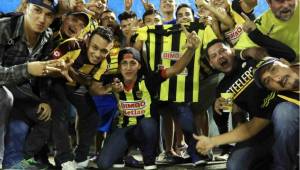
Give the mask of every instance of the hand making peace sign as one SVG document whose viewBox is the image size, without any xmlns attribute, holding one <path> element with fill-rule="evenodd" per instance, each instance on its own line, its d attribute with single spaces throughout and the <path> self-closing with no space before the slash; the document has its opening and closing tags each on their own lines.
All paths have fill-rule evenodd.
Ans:
<svg viewBox="0 0 300 170">
<path fill-rule="evenodd" d="M 195 31 L 192 31 L 191 33 L 187 31 L 186 27 L 185 26 L 181 24 L 181 28 L 185 34 L 187 39 L 187 40 L 186 44 L 182 47 L 182 49 L 186 49 L 185 48 L 194 50 L 199 47 L 200 43 L 200 39 Z"/>
</svg>

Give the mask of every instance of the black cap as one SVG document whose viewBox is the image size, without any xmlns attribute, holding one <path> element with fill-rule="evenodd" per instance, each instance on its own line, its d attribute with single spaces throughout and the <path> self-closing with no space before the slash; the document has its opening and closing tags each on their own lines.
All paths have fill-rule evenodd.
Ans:
<svg viewBox="0 0 300 170">
<path fill-rule="evenodd" d="M 89 24 L 89 20 L 90 20 L 88 15 L 84 12 L 71 12 L 66 15 L 68 16 L 69 15 L 78 16 L 82 16 L 84 19 L 85 26 L 87 26 Z"/>
<path fill-rule="evenodd" d="M 44 3 L 45 0 L 29 0 L 28 3 L 36 4 L 36 5 L 44 7 L 48 9 L 54 13 L 56 13 L 58 10 L 58 0 L 46 0 L 48 1 L 52 4 Z"/>
<path fill-rule="evenodd" d="M 141 62 L 141 57 L 139 51 L 138 51 L 135 49 L 131 47 L 126 47 L 124 48 L 119 51 L 118 58 L 118 62 L 120 63 L 123 59 L 126 54 L 132 54 L 132 58 L 133 58 L 139 62 L 140 64 Z"/>
<path fill-rule="evenodd" d="M 264 57 L 262 61 L 261 61 L 257 64 L 255 69 L 254 70 L 254 80 L 257 86 L 261 88 L 264 88 L 264 86 L 260 79 L 261 73 L 265 67 L 269 65 L 274 63 L 274 62 L 279 60 L 278 58 L 270 57 Z"/>
</svg>

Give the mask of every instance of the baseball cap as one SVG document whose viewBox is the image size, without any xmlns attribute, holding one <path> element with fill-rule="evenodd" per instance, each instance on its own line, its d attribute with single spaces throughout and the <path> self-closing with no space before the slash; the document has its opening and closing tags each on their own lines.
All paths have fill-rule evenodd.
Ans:
<svg viewBox="0 0 300 170">
<path fill-rule="evenodd" d="M 140 63 L 141 63 L 141 57 L 139 51 L 138 51 L 135 49 L 131 47 L 126 47 L 122 49 L 119 52 L 118 56 L 118 60 L 119 64 L 125 57 L 131 57 L 136 60 Z M 127 54 L 131 54 L 132 55 L 127 55 Z"/>
<path fill-rule="evenodd" d="M 88 15 L 84 12 L 70 12 L 66 15 L 68 16 L 69 15 L 78 16 L 82 16 L 84 19 L 85 26 L 87 26 L 89 23 L 89 19 Z"/>
<path fill-rule="evenodd" d="M 262 73 L 263 70 L 264 72 L 264 68 L 267 68 L 265 67 L 274 63 L 274 62 L 279 60 L 278 58 L 270 57 L 264 57 L 262 61 L 261 61 L 257 64 L 255 69 L 254 70 L 254 80 L 257 86 L 261 88 L 264 88 L 264 86 L 262 82 L 261 81 L 260 77 Z"/>
<path fill-rule="evenodd" d="M 55 13 L 58 11 L 58 0 L 29 0 L 28 2 L 33 4 L 37 4 L 36 5 L 44 7 Z M 44 1 L 50 2 L 50 4 L 48 3 L 44 3 Z"/>
</svg>

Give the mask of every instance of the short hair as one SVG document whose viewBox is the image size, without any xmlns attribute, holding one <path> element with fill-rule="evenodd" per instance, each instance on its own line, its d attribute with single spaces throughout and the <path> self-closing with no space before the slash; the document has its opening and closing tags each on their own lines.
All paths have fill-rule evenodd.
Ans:
<svg viewBox="0 0 300 170">
<path fill-rule="evenodd" d="M 177 17 L 178 11 L 182 8 L 186 7 L 187 8 L 191 9 L 192 14 L 194 17 L 194 9 L 193 11 L 192 7 L 185 3 L 183 3 L 179 5 L 176 10 L 175 15 L 177 19 Z"/>
<path fill-rule="evenodd" d="M 92 37 L 96 34 L 100 36 L 109 42 L 112 42 L 113 40 L 113 35 L 112 31 L 108 28 L 101 26 L 98 27 L 92 32 L 90 36 L 90 41 Z"/>
<path fill-rule="evenodd" d="M 224 44 L 226 46 L 231 47 L 229 43 L 224 40 L 220 39 L 214 39 L 208 43 L 205 51 L 205 54 L 208 60 L 210 60 L 208 52 L 208 49 L 212 46 L 218 43 Z"/>
<path fill-rule="evenodd" d="M 103 14 L 108 13 L 115 13 L 112 11 L 113 10 L 107 9 L 100 14 L 100 20 L 102 18 Z"/>
<path fill-rule="evenodd" d="M 131 11 L 126 11 L 118 15 L 118 18 L 121 23 L 122 20 L 126 20 L 132 18 L 136 18 L 137 16 L 135 12 Z"/>
<path fill-rule="evenodd" d="M 155 10 L 152 9 L 145 11 L 142 17 L 144 22 L 146 16 L 154 14 L 154 15 L 158 15 L 161 16 L 160 12 L 159 11 L 154 9 Z"/>
</svg>

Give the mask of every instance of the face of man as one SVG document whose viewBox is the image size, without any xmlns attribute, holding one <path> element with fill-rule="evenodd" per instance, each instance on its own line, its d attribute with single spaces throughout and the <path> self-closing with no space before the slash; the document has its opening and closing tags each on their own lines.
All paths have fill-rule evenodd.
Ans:
<svg viewBox="0 0 300 170">
<path fill-rule="evenodd" d="M 284 21 L 288 21 L 294 14 L 295 9 L 297 1 L 298 0 L 270 0 L 266 1 L 268 2 L 270 8 L 277 19 Z"/>
<path fill-rule="evenodd" d="M 61 28 L 61 32 L 66 35 L 66 36 L 70 38 L 71 37 L 75 37 L 79 35 L 81 31 L 81 30 L 85 28 L 85 22 L 83 16 L 73 15 L 67 15 L 63 20 L 63 22 Z"/>
<path fill-rule="evenodd" d="M 88 45 L 88 49 L 87 53 L 90 63 L 94 64 L 98 64 L 108 55 L 110 50 L 112 49 L 113 45 L 113 43 L 108 41 L 100 36 L 101 35 L 96 34 L 94 35 L 93 35 L 89 41 Z"/>
<path fill-rule="evenodd" d="M 121 28 L 122 31 L 124 35 L 130 35 L 132 32 L 132 28 L 136 26 L 134 25 L 138 23 L 137 22 L 136 19 L 132 18 L 128 18 L 130 19 L 122 20 L 120 24 Z"/>
<path fill-rule="evenodd" d="M 226 9 L 230 6 L 229 5 L 227 1 L 228 0 L 212 0 L 211 3 L 214 7 Z"/>
<path fill-rule="evenodd" d="M 144 24 L 147 26 L 154 25 L 160 25 L 162 24 L 162 20 L 160 15 L 156 14 L 153 14 L 145 16 L 144 20 Z"/>
<path fill-rule="evenodd" d="M 120 71 L 125 81 L 131 82 L 135 80 L 136 80 L 138 71 L 141 67 L 140 63 L 132 57 L 132 54 L 128 53 L 127 55 L 126 53 L 123 59 L 120 63 Z"/>
<path fill-rule="evenodd" d="M 181 24 L 182 23 L 187 23 L 192 22 L 194 21 L 194 17 L 192 13 L 192 10 L 191 9 L 186 7 L 183 7 L 179 9 L 177 13 L 176 20 L 176 22 Z"/>
<path fill-rule="evenodd" d="M 260 79 L 263 85 L 267 88 L 273 91 L 288 91 L 299 90 L 299 76 L 296 72 L 291 69 L 290 65 L 286 62 L 279 61 L 275 61 L 274 63 L 269 65 L 265 67 L 260 75 Z"/>
<path fill-rule="evenodd" d="M 227 46 L 220 42 L 215 44 L 210 47 L 209 46 L 208 52 L 209 62 L 212 67 L 213 68 L 224 73 L 229 73 L 232 71 L 234 64 L 234 54 L 231 48 Z"/>
<path fill-rule="evenodd" d="M 48 9 L 41 6 L 36 5 L 31 3 L 29 3 L 25 11 L 24 17 L 25 25 L 32 31 L 37 33 L 41 33 L 47 29 L 50 25 L 52 22 L 54 18 L 54 13 Z M 46 0 L 44 0 L 45 5 L 46 4 L 50 4 L 50 2 Z"/>
<path fill-rule="evenodd" d="M 175 5 L 175 0 L 161 0 L 160 3 L 160 9 L 162 13 L 173 13 L 175 11 L 176 3 Z"/>
<path fill-rule="evenodd" d="M 102 26 L 111 28 L 115 26 L 113 25 L 116 25 L 116 17 L 114 13 L 112 12 L 106 12 L 102 14 L 101 18 L 101 22 Z"/>
<path fill-rule="evenodd" d="M 107 4 L 107 0 L 91 0 L 90 3 L 101 3 L 101 5 L 99 6 L 92 6 L 88 7 L 88 9 L 96 13 L 96 14 L 100 14 L 102 13 L 105 8 L 106 10 Z"/>
</svg>

